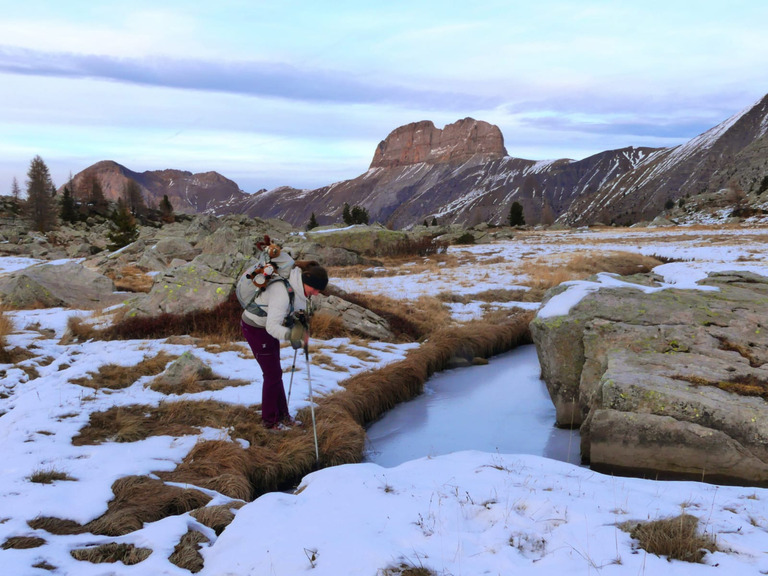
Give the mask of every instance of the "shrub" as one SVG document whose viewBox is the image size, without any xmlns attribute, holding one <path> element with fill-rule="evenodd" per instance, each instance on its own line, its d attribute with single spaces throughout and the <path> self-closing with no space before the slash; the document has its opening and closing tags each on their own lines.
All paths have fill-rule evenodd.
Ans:
<svg viewBox="0 0 768 576">
<path fill-rule="evenodd" d="M 676 517 L 647 522 L 622 524 L 620 527 L 638 541 L 638 546 L 652 554 L 678 560 L 697 563 L 701 563 L 707 550 L 711 552 L 717 551 L 716 540 L 709 535 L 698 533 L 697 529 L 699 520 L 694 515 L 682 514 Z"/>
</svg>

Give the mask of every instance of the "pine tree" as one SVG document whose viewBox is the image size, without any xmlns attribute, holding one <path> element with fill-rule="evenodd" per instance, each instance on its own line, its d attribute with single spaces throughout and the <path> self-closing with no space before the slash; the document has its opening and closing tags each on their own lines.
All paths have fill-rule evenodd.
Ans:
<svg viewBox="0 0 768 576">
<path fill-rule="evenodd" d="M 515 201 L 511 204 L 508 220 L 510 226 L 520 226 L 525 225 L 525 219 L 523 213 L 523 207 L 519 202 Z"/>
<path fill-rule="evenodd" d="M 163 199 L 160 203 L 159 209 L 161 214 L 161 218 L 162 222 L 167 223 L 171 223 L 175 221 L 175 218 L 172 205 L 169 200 L 167 195 L 163 195 Z"/>
<path fill-rule="evenodd" d="M 352 217 L 348 203 L 345 202 L 343 206 L 342 218 L 344 223 L 347 225 L 351 225 L 353 224 Z"/>
<path fill-rule="evenodd" d="M 32 160 L 27 174 L 28 178 L 27 185 L 27 196 L 25 204 L 25 213 L 33 229 L 42 232 L 46 232 L 52 229 L 56 223 L 56 208 L 52 191 L 55 191 L 48 167 L 39 155 Z"/>
<path fill-rule="evenodd" d="M 139 234 L 135 219 L 131 213 L 129 208 L 121 197 L 117 203 L 117 207 L 111 217 L 114 228 L 107 236 L 111 243 L 108 247 L 112 251 L 123 247 L 131 243 L 137 239 Z"/>
<path fill-rule="evenodd" d="M 431 222 L 431 226 L 438 226 L 438 223 L 435 216 L 434 215 Z"/>
<path fill-rule="evenodd" d="M 307 230 L 311 230 L 317 227 L 318 227 L 318 223 L 316 219 L 314 211 L 313 213 L 312 211 L 311 216 L 306 228 Z"/>
<path fill-rule="evenodd" d="M 367 211 L 365 208 L 355 205 L 351 210 L 351 224 L 369 224 L 369 216 Z"/>
<path fill-rule="evenodd" d="M 20 213 L 21 209 L 21 189 L 15 176 L 12 181 L 11 193 L 12 203 L 12 212 L 14 217 Z"/>
<path fill-rule="evenodd" d="M 71 224 L 77 222 L 78 216 L 74 200 L 68 184 L 64 188 L 62 199 L 61 199 L 59 215 L 62 220 Z"/>
<path fill-rule="evenodd" d="M 140 186 L 133 179 L 128 179 L 123 188 L 123 198 L 131 213 L 135 217 L 142 216 L 146 211 L 146 206 Z"/>
<path fill-rule="evenodd" d="M 86 181 L 89 186 L 87 190 L 87 203 L 89 212 L 104 216 L 108 215 L 109 204 L 105 196 L 100 182 L 97 176 L 93 173 L 89 173 Z"/>
</svg>

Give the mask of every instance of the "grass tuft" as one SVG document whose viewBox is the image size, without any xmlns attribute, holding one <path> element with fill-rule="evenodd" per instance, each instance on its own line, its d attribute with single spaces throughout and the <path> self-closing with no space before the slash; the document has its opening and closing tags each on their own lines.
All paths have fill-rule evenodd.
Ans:
<svg viewBox="0 0 768 576">
<path fill-rule="evenodd" d="M 199 572 L 204 567 L 204 560 L 200 552 L 200 544 L 209 542 L 208 538 L 198 531 L 190 529 L 182 536 L 180 541 L 175 547 L 173 552 L 169 557 L 169 561 L 173 564 L 181 568 L 188 570 L 193 573 Z"/>
<path fill-rule="evenodd" d="M 16 536 L 7 538 L 0 548 L 5 550 L 12 549 L 32 549 L 42 546 L 47 543 L 43 538 L 32 536 Z"/>
<path fill-rule="evenodd" d="M 47 469 L 34 471 L 28 478 L 29 482 L 44 484 L 51 484 L 57 481 L 74 481 L 76 480 L 65 473 L 51 468 Z"/>
<path fill-rule="evenodd" d="M 127 565 L 134 565 L 140 563 L 152 554 L 152 550 L 148 548 L 138 548 L 131 544 L 107 543 L 99 546 L 77 549 L 71 551 L 70 553 L 75 560 L 86 561 L 93 563 L 114 563 L 119 561 Z"/>
<path fill-rule="evenodd" d="M 107 364 L 100 366 L 97 373 L 89 372 L 90 377 L 86 377 L 70 380 L 71 383 L 96 389 L 106 388 L 115 390 L 129 387 L 141 377 L 157 375 L 163 371 L 169 363 L 178 357 L 161 351 L 156 356 L 142 360 L 138 365 L 130 366 L 122 366 L 115 364 Z"/>
<path fill-rule="evenodd" d="M 632 538 L 637 540 L 640 548 L 652 554 L 693 563 L 701 563 L 707 551 L 714 552 L 718 550 L 715 539 L 710 535 L 697 532 L 699 519 L 694 516 L 685 514 L 675 517 L 647 522 L 625 522 L 618 527 L 629 533 Z"/>
</svg>

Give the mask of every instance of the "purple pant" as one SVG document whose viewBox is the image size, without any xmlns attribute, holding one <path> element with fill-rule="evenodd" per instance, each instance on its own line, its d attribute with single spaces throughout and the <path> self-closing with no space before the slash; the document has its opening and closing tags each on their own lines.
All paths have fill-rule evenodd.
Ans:
<svg viewBox="0 0 768 576">
<path fill-rule="evenodd" d="M 290 415 L 289 414 L 282 377 L 282 370 L 280 362 L 280 346 L 279 341 L 270 335 L 265 329 L 253 327 L 241 321 L 242 332 L 250 347 L 263 373 L 262 400 L 262 418 L 264 426 L 272 427 Z"/>
</svg>

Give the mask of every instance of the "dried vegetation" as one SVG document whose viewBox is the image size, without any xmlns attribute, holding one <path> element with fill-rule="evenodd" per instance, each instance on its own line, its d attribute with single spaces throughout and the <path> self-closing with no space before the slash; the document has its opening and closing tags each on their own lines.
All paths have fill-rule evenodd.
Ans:
<svg viewBox="0 0 768 576">
<path fill-rule="evenodd" d="M 629 533 L 632 538 L 638 540 L 638 547 L 650 553 L 670 559 L 696 563 L 702 562 L 707 551 L 714 552 L 718 550 L 715 538 L 708 534 L 698 532 L 699 519 L 689 514 L 682 514 L 675 517 L 646 522 L 627 522 L 620 525 L 621 529 Z"/>
</svg>

